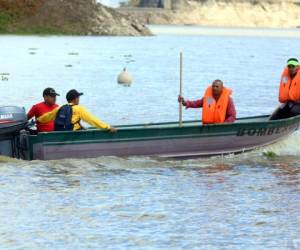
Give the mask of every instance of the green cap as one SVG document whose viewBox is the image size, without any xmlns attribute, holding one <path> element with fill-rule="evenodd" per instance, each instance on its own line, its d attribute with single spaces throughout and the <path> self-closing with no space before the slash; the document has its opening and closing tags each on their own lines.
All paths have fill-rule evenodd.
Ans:
<svg viewBox="0 0 300 250">
<path fill-rule="evenodd" d="M 299 64 L 298 60 L 296 59 L 291 59 L 287 61 L 287 66 L 291 65 L 296 66 L 300 65 Z"/>
</svg>

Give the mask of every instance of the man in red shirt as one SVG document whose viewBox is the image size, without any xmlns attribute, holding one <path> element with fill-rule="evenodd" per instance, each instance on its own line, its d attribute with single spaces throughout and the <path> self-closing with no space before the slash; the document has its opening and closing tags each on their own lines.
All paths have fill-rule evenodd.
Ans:
<svg viewBox="0 0 300 250">
<path fill-rule="evenodd" d="M 46 88 L 43 92 L 43 94 L 44 102 L 39 103 L 35 105 L 33 105 L 27 115 L 29 121 L 33 117 L 37 118 L 36 119 L 44 114 L 49 112 L 53 110 L 59 106 L 56 103 L 56 96 L 60 96 L 57 94 L 53 88 Z M 37 124 L 37 132 L 50 132 L 54 131 L 54 121 L 51 121 L 47 123 L 41 123 L 37 121 L 36 126 Z"/>
</svg>

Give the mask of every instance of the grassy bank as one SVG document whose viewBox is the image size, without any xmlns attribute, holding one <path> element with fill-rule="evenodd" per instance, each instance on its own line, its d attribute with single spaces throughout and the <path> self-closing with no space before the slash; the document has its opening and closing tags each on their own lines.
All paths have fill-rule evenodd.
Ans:
<svg viewBox="0 0 300 250">
<path fill-rule="evenodd" d="M 4 12 L 0 12 L 0 33 L 7 33 L 9 31 L 8 27 L 10 24 L 14 23 L 15 19 L 14 17 L 13 17 L 9 14 Z"/>
<path fill-rule="evenodd" d="M 150 30 L 140 22 L 129 16 L 123 15 L 112 9 L 97 3 L 93 0 L 53 0 L 49 1 L 43 0 L 0 0 L 0 34 L 35 35 L 85 35 L 134 36 L 151 35 Z"/>
<path fill-rule="evenodd" d="M 41 26 L 37 24 L 26 24 L 26 20 L 27 16 L 22 13 L 21 13 L 14 11 L 15 12 L 7 11 L 0 11 L 0 34 L 4 34 L 27 35 L 77 35 L 81 33 L 79 32 L 70 32 L 71 29 L 72 31 L 72 27 L 67 28 L 63 26 L 59 27 L 56 27 L 50 24 L 51 25 L 43 25 Z"/>
</svg>

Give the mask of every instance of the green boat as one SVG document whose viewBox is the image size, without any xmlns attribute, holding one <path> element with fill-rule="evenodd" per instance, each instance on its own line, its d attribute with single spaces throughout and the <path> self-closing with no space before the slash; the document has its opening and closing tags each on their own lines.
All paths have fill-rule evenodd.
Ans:
<svg viewBox="0 0 300 250">
<path fill-rule="evenodd" d="M 265 146 L 283 139 L 298 129 L 300 122 L 300 116 L 278 121 L 268 121 L 269 116 L 243 118 L 234 123 L 230 124 L 208 125 L 202 126 L 200 121 L 194 121 L 184 122 L 182 127 L 179 127 L 177 122 L 164 123 L 117 126 L 118 132 L 114 134 L 99 130 L 91 129 L 75 132 L 63 132 L 41 133 L 37 135 L 22 134 L 21 139 L 23 147 L 22 154 L 23 158 L 29 160 L 39 159 L 43 160 L 47 160 L 67 158 L 87 158 L 103 156 L 147 156 L 172 157 L 190 157 L 209 156 L 222 154 L 237 153 L 252 150 L 260 147 Z"/>
<path fill-rule="evenodd" d="M 231 123 L 208 125 L 202 125 L 201 121 L 188 121 L 179 126 L 178 122 L 129 125 L 115 126 L 119 131 L 113 134 L 97 129 L 89 129 L 80 131 L 41 133 L 37 135 L 32 135 L 24 129 L 20 130 L 20 123 L 25 125 L 25 121 L 21 119 L 17 124 L 12 124 L 12 120 L 8 125 L 16 127 L 16 131 L 1 134 L 1 129 L 8 129 L 0 126 L 0 154 L 24 159 L 25 160 L 50 160 L 68 158 L 90 158 L 104 156 L 152 156 L 178 158 L 179 157 L 197 157 L 244 152 L 268 145 L 283 139 L 298 129 L 300 122 L 300 115 L 294 117 L 280 120 L 270 121 L 268 116 L 263 116 L 249 117 L 238 119 L 235 123 Z M 16 117 L 16 114 L 22 110 L 17 110 L 14 114 L 6 117 Z M 6 124 L 2 122 L 0 117 L 0 124 Z"/>
</svg>

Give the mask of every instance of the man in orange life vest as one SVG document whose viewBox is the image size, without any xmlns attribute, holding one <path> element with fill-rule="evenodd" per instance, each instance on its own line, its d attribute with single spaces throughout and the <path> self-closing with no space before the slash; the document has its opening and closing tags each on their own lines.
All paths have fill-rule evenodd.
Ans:
<svg viewBox="0 0 300 250">
<path fill-rule="evenodd" d="M 287 60 L 287 65 L 284 69 L 281 78 L 279 89 L 279 102 L 283 104 L 273 113 L 270 119 L 273 120 L 282 119 L 294 116 L 300 114 L 300 70 L 299 61 L 295 58 L 291 58 Z"/>
<path fill-rule="evenodd" d="M 184 107 L 189 108 L 198 108 L 203 107 L 202 116 L 202 124 L 211 124 L 229 122 L 234 122 L 236 119 L 236 112 L 233 100 L 230 96 L 232 92 L 231 90 L 223 86 L 223 82 L 220 80 L 214 80 L 212 85 L 207 88 L 205 94 L 203 98 L 199 100 L 193 101 L 184 100 L 184 98 L 180 96 L 178 98 L 178 102 L 181 102 Z"/>
</svg>

